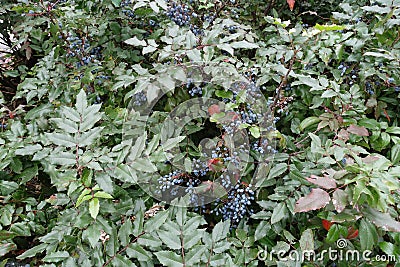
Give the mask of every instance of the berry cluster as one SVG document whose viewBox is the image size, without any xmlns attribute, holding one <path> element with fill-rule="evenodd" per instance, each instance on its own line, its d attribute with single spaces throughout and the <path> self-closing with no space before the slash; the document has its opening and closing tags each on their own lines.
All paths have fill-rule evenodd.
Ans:
<svg viewBox="0 0 400 267">
<path fill-rule="evenodd" d="M 215 206 L 211 213 L 213 213 L 217 216 L 221 215 L 224 220 L 230 220 L 233 227 L 237 226 L 241 219 L 247 216 L 250 216 L 254 212 L 251 206 L 254 200 L 254 191 L 251 189 L 251 185 L 247 186 L 242 183 L 237 183 L 228 193 L 227 197 L 224 199 L 218 199 L 214 204 Z"/>
<path fill-rule="evenodd" d="M 182 4 L 178 4 L 174 2 L 171 2 L 169 7 L 167 11 L 166 10 L 166 15 L 174 22 L 178 25 L 181 26 L 185 26 L 189 25 L 192 17 L 197 17 L 197 14 L 191 11 L 187 5 Z"/>
<path fill-rule="evenodd" d="M 134 13 L 131 9 L 126 9 L 127 6 L 128 7 L 133 3 L 132 0 L 123 0 L 122 2 L 121 0 L 120 7 L 126 8 L 124 9 L 122 9 L 123 14 L 128 17 L 130 18 L 134 18 L 136 17 Z"/>
<path fill-rule="evenodd" d="M 338 65 L 338 70 L 341 70 L 341 76 L 345 76 L 343 75 L 347 74 L 347 77 L 345 77 L 346 80 L 349 85 L 353 85 L 356 81 L 358 78 L 358 69 L 355 67 L 352 68 L 350 72 L 348 72 L 346 71 L 352 67 L 345 63 L 340 63 L 339 67 Z"/>
<path fill-rule="evenodd" d="M 79 60 L 76 64 L 76 67 L 79 68 L 83 66 L 88 64 L 97 62 L 102 56 L 101 53 L 101 48 L 99 47 L 95 47 L 91 49 L 90 48 L 91 46 L 89 41 L 85 37 L 81 38 L 80 38 L 76 36 L 72 36 L 71 33 L 67 38 L 68 43 L 69 41 L 69 46 L 67 54 L 67 57 L 75 57 Z"/>
<path fill-rule="evenodd" d="M 203 34 L 203 30 L 196 25 L 193 21 L 197 19 L 199 15 L 192 10 L 190 9 L 188 5 L 182 4 L 178 4 L 172 1 L 167 0 L 166 2 L 170 4 L 169 5 L 168 9 L 165 13 L 170 19 L 178 25 L 181 26 L 189 26 L 189 28 L 196 36 L 201 35 Z"/>
<path fill-rule="evenodd" d="M 193 82 L 193 80 L 189 78 L 187 81 L 186 86 L 186 87 L 189 91 L 188 92 L 192 97 L 196 95 L 197 95 L 201 96 L 203 91 L 201 87 L 202 86 L 196 86 Z"/>
<path fill-rule="evenodd" d="M 196 205 L 202 205 L 203 198 L 196 191 L 196 187 L 200 185 L 202 181 L 196 176 L 179 170 L 175 170 L 159 178 L 158 179 L 158 188 L 155 193 L 161 195 L 166 198 L 171 199 L 171 200 L 178 197 L 182 197 L 188 194 L 191 204 Z"/>
<path fill-rule="evenodd" d="M 104 80 L 109 80 L 110 78 L 110 76 L 100 75 L 99 75 L 95 78 L 97 78 L 97 84 L 102 84 Z"/>
<path fill-rule="evenodd" d="M 147 97 L 145 93 L 144 92 L 141 92 L 137 93 L 133 96 L 134 102 L 133 102 L 135 106 L 141 106 L 146 103 L 147 103 Z"/>
</svg>

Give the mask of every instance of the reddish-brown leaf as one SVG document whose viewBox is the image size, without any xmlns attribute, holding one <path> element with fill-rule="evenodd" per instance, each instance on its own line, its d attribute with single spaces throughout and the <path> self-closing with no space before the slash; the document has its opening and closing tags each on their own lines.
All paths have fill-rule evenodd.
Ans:
<svg viewBox="0 0 400 267">
<path fill-rule="evenodd" d="M 356 135 L 363 136 L 369 136 L 369 132 L 368 131 L 365 127 L 361 126 L 358 126 L 353 124 L 348 127 L 347 131 Z"/>
<path fill-rule="evenodd" d="M 336 188 L 337 186 L 335 180 L 331 178 L 327 177 L 320 177 L 315 175 L 311 175 L 310 178 L 306 178 L 308 181 L 321 187 L 325 189 L 329 189 Z"/>
<path fill-rule="evenodd" d="M 322 222 L 322 224 L 323 228 L 327 230 L 328 232 L 333 223 L 327 220 L 323 219 Z"/>
<path fill-rule="evenodd" d="M 295 0 L 287 0 L 287 2 L 291 11 L 293 11 L 295 3 Z"/>
<path fill-rule="evenodd" d="M 330 197 L 328 193 L 321 189 L 317 188 L 318 189 L 312 189 L 311 193 L 306 196 L 299 199 L 296 203 L 295 207 L 294 212 L 305 212 L 313 210 L 316 210 L 325 207 L 330 201 Z"/>
<path fill-rule="evenodd" d="M 220 113 L 220 109 L 218 105 L 214 104 L 212 105 L 208 108 L 208 111 L 210 115 L 211 116 L 216 113 Z"/>
<path fill-rule="evenodd" d="M 354 229 L 353 227 L 349 227 L 348 230 L 348 234 L 346 238 L 347 239 L 353 239 L 357 237 L 359 232 L 358 229 Z"/>
</svg>

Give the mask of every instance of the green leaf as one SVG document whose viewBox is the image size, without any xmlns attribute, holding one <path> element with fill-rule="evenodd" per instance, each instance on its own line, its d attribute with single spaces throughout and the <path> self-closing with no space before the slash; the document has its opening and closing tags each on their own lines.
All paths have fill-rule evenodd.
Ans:
<svg viewBox="0 0 400 267">
<path fill-rule="evenodd" d="M 271 224 L 274 224 L 278 222 L 282 219 L 284 218 L 288 211 L 287 212 L 286 204 L 284 202 L 280 202 L 274 209 L 271 218 Z"/>
<path fill-rule="evenodd" d="M 296 81 L 292 82 L 292 86 L 295 85 L 303 84 L 311 87 L 311 91 L 322 90 L 326 89 L 325 88 L 324 86 L 321 86 L 319 80 L 315 79 L 310 76 L 302 75 L 296 75 L 296 76 L 298 79 L 298 81 Z"/>
<path fill-rule="evenodd" d="M 22 259 L 34 257 L 36 254 L 41 253 L 47 248 L 48 244 L 44 243 L 40 244 L 31 248 L 20 255 L 16 257 L 17 259 L 22 260 Z"/>
<path fill-rule="evenodd" d="M 380 132 L 380 123 L 377 121 L 373 119 L 360 119 L 357 124 L 360 126 L 363 126 L 367 128 L 368 129 L 377 131 L 379 130 Z"/>
<path fill-rule="evenodd" d="M 374 225 L 369 221 L 365 219 L 362 219 L 360 223 L 359 229 L 359 233 L 361 249 L 363 251 L 368 250 L 372 250 L 374 246 L 378 241 L 378 234 L 376 229 Z"/>
<path fill-rule="evenodd" d="M 10 194 L 16 190 L 17 190 L 19 186 L 18 185 L 16 182 L 4 181 L 0 181 L 0 191 L 2 196 L 6 196 Z"/>
<path fill-rule="evenodd" d="M 56 123 L 58 128 L 68 133 L 75 134 L 73 133 L 77 133 L 79 128 L 77 123 L 67 118 L 52 118 L 50 120 Z"/>
<path fill-rule="evenodd" d="M 94 194 L 94 197 L 101 198 L 109 199 L 113 199 L 113 197 L 109 194 L 105 192 L 101 191 L 97 192 Z"/>
<path fill-rule="evenodd" d="M 260 138 L 260 128 L 257 126 L 252 126 L 251 128 L 250 126 L 250 130 L 249 128 L 251 135 L 255 138 Z"/>
<path fill-rule="evenodd" d="M 92 170 L 88 169 L 84 169 L 82 173 L 82 181 L 85 187 L 90 187 L 92 182 L 93 172 Z"/>
<path fill-rule="evenodd" d="M 344 26 L 338 25 L 321 25 L 317 23 L 314 27 L 316 29 L 322 31 L 337 31 L 344 30 L 345 28 Z"/>
<path fill-rule="evenodd" d="M 126 253 L 129 258 L 134 258 L 140 261 L 151 261 L 152 259 L 152 255 L 151 253 L 147 251 L 139 245 L 135 243 L 136 244 L 132 244 L 126 249 Z"/>
<path fill-rule="evenodd" d="M 83 121 L 80 123 L 79 128 L 80 132 L 84 132 L 90 129 L 102 118 L 103 114 L 104 113 L 93 112 L 95 113 L 91 113 L 84 117 Z"/>
<path fill-rule="evenodd" d="M 74 139 L 71 135 L 67 134 L 57 133 L 45 133 L 46 137 L 54 144 L 59 146 L 68 147 L 75 147 L 76 145 L 76 143 Z"/>
<path fill-rule="evenodd" d="M 248 42 L 243 40 L 243 41 L 232 42 L 230 45 L 232 48 L 236 48 L 251 49 L 259 48 L 260 47 L 256 44 Z"/>
<path fill-rule="evenodd" d="M 23 171 L 19 176 L 18 174 L 18 178 L 21 178 L 21 180 L 20 184 L 24 184 L 29 181 L 33 178 L 38 175 L 38 167 L 35 163 L 34 167 L 28 168 Z"/>
<path fill-rule="evenodd" d="M 181 228 L 184 224 L 185 224 L 187 216 L 187 208 L 185 207 L 178 206 L 174 209 L 176 209 L 176 221 Z"/>
<path fill-rule="evenodd" d="M 49 157 L 49 161 L 53 164 L 60 165 L 75 165 L 76 163 L 76 155 L 72 154 L 74 153 L 64 152 L 60 152 L 58 153 L 53 155 L 52 153 Z"/>
<path fill-rule="evenodd" d="M 64 116 L 65 117 L 75 122 L 80 122 L 81 118 L 80 114 L 74 109 L 70 107 L 64 106 L 62 106 L 61 109 L 61 111 Z"/>
<path fill-rule="evenodd" d="M 304 131 L 307 128 L 320 122 L 321 120 L 320 118 L 316 117 L 308 117 L 302 121 L 299 126 L 300 131 Z"/>
<path fill-rule="evenodd" d="M 0 257 L 4 256 L 5 255 L 11 251 L 16 250 L 17 248 L 17 246 L 13 243 L 0 243 Z"/>
<path fill-rule="evenodd" d="M 386 129 L 386 133 L 393 134 L 399 134 L 400 136 L 400 127 L 395 126 L 397 127 L 392 126 L 394 127 L 389 127 Z"/>
<path fill-rule="evenodd" d="M 19 236 L 31 236 L 30 227 L 24 222 L 16 222 L 18 223 L 13 223 L 10 228 L 9 231 L 14 233 L 18 235 Z"/>
<path fill-rule="evenodd" d="M 399 164 L 400 158 L 400 144 L 394 144 L 396 145 L 392 146 L 391 151 L 391 163 L 392 161 L 393 165 L 396 165 L 398 162 Z"/>
<path fill-rule="evenodd" d="M 94 248 L 99 240 L 101 235 L 101 227 L 96 223 L 91 225 L 88 228 L 82 232 L 82 237 L 87 239 L 92 248 Z"/>
<path fill-rule="evenodd" d="M 81 203 L 89 199 L 87 198 L 84 199 L 84 197 L 88 195 L 88 194 L 92 192 L 90 191 L 92 190 L 88 189 L 85 188 L 81 193 L 76 202 L 76 207 L 79 207 Z M 91 195 L 88 196 L 90 197 L 89 200 L 91 197 Z"/>
<path fill-rule="evenodd" d="M 157 248 L 161 247 L 162 243 L 159 239 L 157 235 L 157 237 L 152 234 L 148 233 L 145 234 L 141 236 L 140 237 L 137 242 L 141 245 L 146 246 L 153 248 Z"/>
<path fill-rule="evenodd" d="M 82 88 L 80 92 L 77 96 L 77 98 L 75 106 L 79 114 L 84 114 L 84 113 L 87 108 L 87 99 L 85 91 Z"/>
<path fill-rule="evenodd" d="M 148 46 L 144 46 L 142 52 L 143 55 L 150 53 L 151 53 L 157 50 L 157 47 L 153 46 L 149 46 L 151 45 Z M 150 99 L 152 99 L 151 97 Z"/>
<path fill-rule="evenodd" d="M 230 221 L 228 220 L 224 221 L 221 221 L 216 224 L 212 232 L 212 241 L 215 243 L 225 238 L 226 238 L 230 228 Z"/>
<path fill-rule="evenodd" d="M 230 91 L 220 90 L 216 90 L 215 93 L 216 96 L 223 98 L 227 98 L 229 99 L 233 97 L 233 93 Z"/>
<path fill-rule="evenodd" d="M 163 225 L 168 217 L 168 210 L 164 211 L 162 211 L 158 212 L 155 216 L 151 218 L 145 223 L 144 230 L 148 233 L 158 229 L 162 225 Z"/>
<path fill-rule="evenodd" d="M 185 255 L 185 262 L 186 266 L 194 266 L 201 261 L 202 257 L 202 256 L 207 250 L 208 249 L 204 246 L 196 246 L 189 250 Z"/>
<path fill-rule="evenodd" d="M 112 262 L 112 266 L 115 267 L 136 267 L 136 264 L 135 264 L 124 256 L 117 254 L 113 260 Z"/>
<path fill-rule="evenodd" d="M 394 219 L 387 213 L 383 213 L 377 210 L 370 207 L 365 207 L 362 211 L 362 212 L 366 218 L 372 222 L 377 226 L 380 227 L 386 231 L 399 232 L 400 232 L 400 222 L 399 222 Z"/>
<path fill-rule="evenodd" d="M 37 144 L 33 145 L 29 145 L 22 147 L 24 148 L 19 148 L 15 150 L 15 154 L 18 155 L 26 156 L 27 155 L 32 155 L 39 151 L 43 149 L 41 145 Z"/>
<path fill-rule="evenodd" d="M 244 242 L 247 238 L 247 232 L 245 230 L 241 229 L 236 229 L 235 234 L 236 232 L 236 237 L 242 242 Z"/>
<path fill-rule="evenodd" d="M 330 228 L 327 235 L 326 240 L 327 242 L 331 243 L 337 241 L 340 237 L 341 232 L 341 228 L 336 224 L 333 224 Z"/>
<path fill-rule="evenodd" d="M 168 231 L 160 230 L 156 232 L 160 238 L 167 247 L 171 249 L 180 249 L 181 247 L 181 243 L 180 236 L 175 234 L 175 233 Z"/>
<path fill-rule="evenodd" d="M 332 198 L 332 202 L 337 212 L 341 213 L 345 208 L 348 203 L 348 194 L 344 191 L 340 189 L 337 189 L 333 194 Z"/>
<path fill-rule="evenodd" d="M 162 251 L 154 253 L 155 254 L 157 258 L 163 266 L 172 267 L 183 267 L 182 258 L 178 255 L 175 253 L 171 251 Z"/>
<path fill-rule="evenodd" d="M 271 227 L 268 221 L 264 220 L 262 220 L 257 227 L 255 231 L 254 238 L 255 236 L 255 241 L 259 240 L 265 237 L 270 229 Z"/>
<path fill-rule="evenodd" d="M 115 7 L 119 7 L 122 1 L 123 0 L 111 0 L 114 6 Z"/>
<path fill-rule="evenodd" d="M 388 255 L 395 255 L 395 248 L 394 244 L 388 242 L 382 241 L 384 242 L 379 242 L 379 246 L 382 251 Z"/>
<path fill-rule="evenodd" d="M 286 171 L 288 166 L 287 165 L 286 163 L 280 163 L 271 168 L 268 175 L 267 180 L 275 178 L 282 174 Z"/>
<path fill-rule="evenodd" d="M 94 198 L 89 201 L 89 210 L 90 214 L 93 219 L 96 219 L 97 215 L 98 215 L 100 206 L 99 203 L 99 199 L 95 198 Z"/>
<path fill-rule="evenodd" d="M 135 37 L 125 40 L 124 42 L 129 45 L 138 46 L 147 46 L 147 45 L 146 41 L 142 40 L 139 40 L 135 35 Z"/>
<path fill-rule="evenodd" d="M 300 247 L 302 251 L 314 251 L 314 235 L 312 230 L 310 229 L 306 229 L 302 234 L 299 243 L 300 243 Z"/>
<path fill-rule="evenodd" d="M 324 92 L 321 96 L 321 98 L 331 98 L 338 95 L 337 94 L 335 91 L 334 91 L 330 89 L 325 91 Z"/>
<path fill-rule="evenodd" d="M 162 145 L 163 150 L 166 151 L 170 150 L 175 147 L 183 140 L 187 137 L 183 136 L 177 136 L 179 137 L 170 138 L 165 142 Z"/>
<path fill-rule="evenodd" d="M 197 245 L 203 237 L 205 229 L 195 229 L 194 231 L 187 233 L 183 236 L 183 247 L 188 250 L 191 250 L 193 246 Z"/>
<path fill-rule="evenodd" d="M 58 252 L 53 252 L 45 256 L 42 260 L 45 262 L 59 262 L 64 260 L 70 257 L 69 253 L 66 251 L 56 251 Z"/>
<path fill-rule="evenodd" d="M 95 179 L 100 188 L 106 192 L 110 193 L 111 195 L 113 192 L 113 182 L 109 175 L 103 172 L 102 173 L 98 173 L 95 175 Z"/>
<path fill-rule="evenodd" d="M 131 220 L 127 219 L 124 223 L 120 228 L 118 232 L 118 237 L 121 242 L 121 245 L 124 246 L 128 245 L 130 241 L 130 235 L 131 235 L 133 231 L 132 224 Z"/>
<path fill-rule="evenodd" d="M 136 139 L 135 144 L 130 150 L 130 153 L 128 157 L 132 162 L 134 160 L 141 156 L 141 155 L 144 150 L 146 144 L 147 134 L 145 131 L 144 135 Z"/>
<path fill-rule="evenodd" d="M 131 165 L 132 168 L 139 171 L 148 172 L 155 172 L 157 171 L 157 167 L 147 158 L 137 158 Z"/>
</svg>

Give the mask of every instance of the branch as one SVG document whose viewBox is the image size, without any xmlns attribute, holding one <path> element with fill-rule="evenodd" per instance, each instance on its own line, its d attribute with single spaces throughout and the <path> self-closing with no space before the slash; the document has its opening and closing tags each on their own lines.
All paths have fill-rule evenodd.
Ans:
<svg viewBox="0 0 400 267">
<path fill-rule="evenodd" d="M 291 60 L 290 59 L 288 70 L 286 74 L 282 77 L 281 82 L 276 90 L 276 95 L 273 103 L 271 107 L 271 112 L 274 112 L 278 102 L 281 97 L 281 93 L 282 89 L 287 83 L 288 77 L 293 68 L 294 63 L 296 59 L 296 56 L 299 51 L 297 48 L 295 51 L 294 49 L 294 54 Z"/>
<path fill-rule="evenodd" d="M 106 262 L 101 266 L 104 267 L 110 264 L 113 259 L 118 255 L 125 251 L 131 244 L 136 242 L 141 236 L 145 234 L 144 230 L 142 233 L 141 233 L 135 238 L 131 241 L 123 248 L 114 255 Z"/>
</svg>

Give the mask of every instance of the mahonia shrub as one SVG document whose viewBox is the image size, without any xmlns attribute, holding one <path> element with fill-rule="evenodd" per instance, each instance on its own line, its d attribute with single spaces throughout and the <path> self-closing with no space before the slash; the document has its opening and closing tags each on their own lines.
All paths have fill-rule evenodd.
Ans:
<svg viewBox="0 0 400 267">
<path fill-rule="evenodd" d="M 400 261 L 400 130 L 399 121 L 400 71 L 400 0 L 355 1 L 293 1 L 200 0 L 196 1 L 150 0 L 27 0 L 23 1 L 3 1 L 0 8 L 1 50 L 0 71 L 1 103 L 0 140 L 0 266 L 10 266 L 13 261 L 32 266 L 380 266 L 393 266 Z"/>
</svg>

